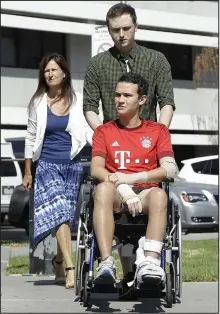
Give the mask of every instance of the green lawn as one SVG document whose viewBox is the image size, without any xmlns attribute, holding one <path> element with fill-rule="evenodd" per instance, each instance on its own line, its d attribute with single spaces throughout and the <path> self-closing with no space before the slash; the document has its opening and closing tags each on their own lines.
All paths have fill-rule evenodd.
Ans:
<svg viewBox="0 0 220 314">
<path fill-rule="evenodd" d="M 200 282 L 205 281 L 209 282 L 218 280 L 218 260 L 219 256 L 218 251 L 218 239 L 209 239 L 211 240 L 183 241 L 183 249 L 182 253 L 183 257 L 182 260 L 183 280 L 187 282 L 192 281 L 196 281 Z"/>
<path fill-rule="evenodd" d="M 13 248 L 16 247 L 24 247 L 29 245 L 29 241 L 13 241 L 1 240 L 1 246 L 8 246 Z"/>
<path fill-rule="evenodd" d="M 205 281 L 209 282 L 218 280 L 218 239 L 212 239 L 210 240 L 183 241 L 182 260 L 183 282 L 200 282 Z M 10 258 L 9 263 L 7 269 L 8 274 L 27 274 L 29 271 L 29 259 L 28 255 L 23 257 L 14 257 Z M 117 253 L 114 254 L 116 259 L 117 273 L 117 278 L 120 279 L 122 274 L 120 263 Z M 75 255 L 73 252 L 73 260 L 75 259 Z"/>
</svg>

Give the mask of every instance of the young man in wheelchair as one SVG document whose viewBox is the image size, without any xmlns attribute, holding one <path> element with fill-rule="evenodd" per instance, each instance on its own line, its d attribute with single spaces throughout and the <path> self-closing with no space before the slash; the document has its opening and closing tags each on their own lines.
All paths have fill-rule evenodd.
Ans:
<svg viewBox="0 0 220 314">
<path fill-rule="evenodd" d="M 146 105 L 148 85 L 144 78 L 137 74 L 130 72 L 122 75 L 117 84 L 115 91 L 115 104 L 119 118 L 98 127 L 94 132 L 93 139 L 91 170 L 91 176 L 99 182 L 94 191 L 93 225 L 101 257 L 101 261 L 97 275 L 94 283 L 115 283 L 115 265 L 112 253 L 112 243 L 114 235 L 114 213 L 128 213 L 134 217 L 142 213 L 148 215 L 148 223 L 146 229 L 146 236 L 140 239 L 136 253 L 136 271 L 135 278 L 138 284 L 152 282 L 156 284 L 164 280 L 165 275 L 164 271 L 160 266 L 160 258 L 166 226 L 167 210 L 167 195 L 158 185 L 167 178 L 173 178 L 177 172 L 177 168 L 174 158 L 170 135 L 167 127 L 162 124 L 151 121 L 142 120 L 138 115 L 142 105 Z"/>
</svg>

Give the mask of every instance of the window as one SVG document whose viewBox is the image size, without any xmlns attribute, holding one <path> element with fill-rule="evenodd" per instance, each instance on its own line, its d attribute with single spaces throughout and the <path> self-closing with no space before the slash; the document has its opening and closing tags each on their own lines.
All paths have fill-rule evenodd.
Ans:
<svg viewBox="0 0 220 314">
<path fill-rule="evenodd" d="M 9 28 L 2 28 L 1 37 L 1 65 L 8 66 L 16 66 L 16 51 L 14 39 L 13 40 L 14 34 L 14 30 Z"/>
<path fill-rule="evenodd" d="M 19 29 L 19 31 L 16 38 L 18 45 L 19 43 L 18 56 L 18 64 L 20 68 L 25 68 L 32 69 L 36 68 L 39 61 L 40 61 L 41 55 L 41 33 L 39 32 L 34 31 L 34 32 L 27 30 L 23 29 Z"/>
<path fill-rule="evenodd" d="M 3 177 L 15 177 L 17 176 L 17 172 L 13 161 L 1 161 L 0 172 L 0 176 Z M 12 159 L 10 158 L 3 158 L 6 159 Z"/>
<path fill-rule="evenodd" d="M 193 80 L 192 56 L 192 48 L 191 46 L 183 45 L 172 44 L 162 43 L 153 42 L 137 41 L 138 44 L 147 47 L 145 48 L 153 49 L 159 51 L 164 54 L 171 66 L 172 75 L 173 79 L 178 80 Z"/>
<path fill-rule="evenodd" d="M 211 160 L 203 161 L 194 163 L 193 162 L 192 167 L 194 171 L 195 172 L 201 174 L 214 175 L 218 175 L 219 173 L 219 166 L 218 159 L 213 159 Z"/>
<path fill-rule="evenodd" d="M 210 172 L 210 161 L 203 161 L 199 162 L 196 162 L 191 164 L 192 167 L 194 171 L 195 172 L 199 174 L 209 174 Z"/>
<path fill-rule="evenodd" d="M 219 175 L 219 161 L 218 159 L 214 159 L 211 161 L 211 165 L 210 174 L 213 175 Z"/>
<path fill-rule="evenodd" d="M 31 69 L 38 69 L 40 60 L 46 53 L 51 52 L 58 52 L 64 56 L 66 55 L 65 42 L 65 34 L 52 32 L 37 31 L 24 29 L 20 29 L 1 27 L 1 67 L 13 67 Z"/>
</svg>

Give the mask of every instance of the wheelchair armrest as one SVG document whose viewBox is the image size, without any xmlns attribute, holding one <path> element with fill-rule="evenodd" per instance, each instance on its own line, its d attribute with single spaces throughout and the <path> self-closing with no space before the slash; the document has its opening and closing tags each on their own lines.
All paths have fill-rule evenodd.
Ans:
<svg viewBox="0 0 220 314">
<path fill-rule="evenodd" d="M 85 183 L 91 183 L 89 184 L 94 185 L 96 181 L 91 175 L 87 175 L 85 181 Z"/>
</svg>

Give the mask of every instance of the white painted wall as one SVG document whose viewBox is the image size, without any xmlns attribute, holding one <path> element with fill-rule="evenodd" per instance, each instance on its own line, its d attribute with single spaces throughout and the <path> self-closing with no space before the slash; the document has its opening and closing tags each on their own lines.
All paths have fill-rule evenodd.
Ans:
<svg viewBox="0 0 220 314">
<path fill-rule="evenodd" d="M 127 5 L 128 3 L 136 9 L 144 9 L 160 11 L 177 13 L 193 15 L 201 16 L 212 17 L 218 18 L 218 1 L 127 1 Z M 104 3 L 108 4 L 113 5 L 119 2 L 117 1 L 95 1 L 98 2 Z"/>
<path fill-rule="evenodd" d="M 54 1 L 52 7 L 50 1 L 1 1 L 1 10 L 3 14 L 7 10 L 8 10 L 17 14 L 39 14 L 41 17 L 47 15 L 54 17 L 60 16 L 64 21 L 67 19 L 72 18 L 100 21 L 104 22 L 107 12 L 113 3 L 112 1 L 105 3 L 102 1 L 96 2 L 98 1 Z M 218 12 L 217 7 L 215 17 L 211 16 L 211 17 L 201 13 L 200 15 L 185 14 L 181 11 L 177 13 L 169 10 L 165 11 L 154 10 L 147 8 L 136 8 L 139 24 L 145 26 L 172 28 L 178 29 L 181 33 L 185 30 L 209 32 L 217 34 L 218 32 Z M 172 1 L 168 2 L 172 4 Z"/>
<path fill-rule="evenodd" d="M 9 68 L 1 67 L 1 104 L 2 108 L 5 107 L 27 107 L 28 104 L 31 97 L 36 90 L 38 82 L 38 71 L 36 70 L 25 69 L 15 68 Z"/>
</svg>

